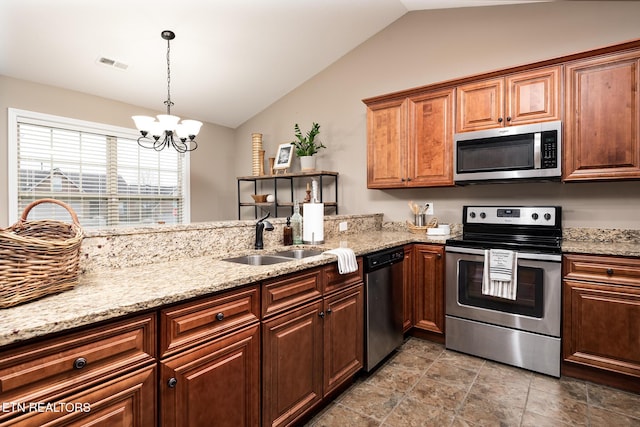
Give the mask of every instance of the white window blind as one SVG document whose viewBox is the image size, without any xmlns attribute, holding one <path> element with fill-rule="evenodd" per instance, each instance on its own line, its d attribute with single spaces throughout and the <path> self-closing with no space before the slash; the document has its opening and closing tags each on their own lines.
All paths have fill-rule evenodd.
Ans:
<svg viewBox="0 0 640 427">
<path fill-rule="evenodd" d="M 169 149 L 160 152 L 139 147 L 135 131 L 116 127 L 17 110 L 10 110 L 10 132 L 9 181 L 10 189 L 14 189 L 9 205 L 13 207 L 9 213 L 10 219 L 16 220 L 30 202 L 43 198 L 54 198 L 65 202 L 74 209 L 82 226 L 91 228 L 141 225 L 161 223 L 172 224 L 187 223 L 188 219 L 188 156 Z M 52 204 L 41 204 L 31 211 L 28 219 L 39 219 L 43 218 L 68 220 L 69 216 L 63 208 Z"/>
</svg>

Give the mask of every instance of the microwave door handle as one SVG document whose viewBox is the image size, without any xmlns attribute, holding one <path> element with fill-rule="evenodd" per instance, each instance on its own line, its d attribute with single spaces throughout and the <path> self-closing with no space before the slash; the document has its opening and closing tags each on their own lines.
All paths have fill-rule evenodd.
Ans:
<svg viewBox="0 0 640 427">
<path fill-rule="evenodd" d="M 534 169 L 540 169 L 541 167 L 541 132 L 538 132 L 534 133 Z"/>
</svg>

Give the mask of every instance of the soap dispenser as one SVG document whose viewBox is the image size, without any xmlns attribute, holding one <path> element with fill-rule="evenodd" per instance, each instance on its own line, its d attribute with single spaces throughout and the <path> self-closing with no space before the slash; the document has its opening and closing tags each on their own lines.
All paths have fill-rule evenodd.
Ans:
<svg viewBox="0 0 640 427">
<path fill-rule="evenodd" d="M 297 200 L 295 200 L 294 207 L 294 213 L 291 217 L 291 222 L 293 241 L 293 245 L 303 244 L 302 237 L 302 221 L 303 219 L 300 213 L 300 208 L 299 204 Z"/>
<path fill-rule="evenodd" d="M 293 234 L 291 225 L 291 221 L 290 217 L 287 217 L 286 222 L 286 224 L 283 229 L 283 243 L 286 247 L 293 244 Z"/>
</svg>

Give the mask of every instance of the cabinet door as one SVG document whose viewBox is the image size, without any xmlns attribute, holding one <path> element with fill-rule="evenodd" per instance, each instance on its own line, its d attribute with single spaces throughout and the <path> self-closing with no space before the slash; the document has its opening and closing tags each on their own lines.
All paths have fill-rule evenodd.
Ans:
<svg viewBox="0 0 640 427">
<path fill-rule="evenodd" d="M 263 322 L 262 329 L 263 356 L 262 365 L 262 398 L 263 426 L 278 426 L 291 424 L 298 418 L 322 399 L 323 343 L 322 320 L 320 316 L 322 309 L 322 300 L 315 302 Z"/>
<path fill-rule="evenodd" d="M 408 172 L 407 185 L 417 187 L 453 186 L 453 113 L 454 89 L 440 90 L 409 99 L 409 140 L 407 160 L 408 166 Z"/>
<path fill-rule="evenodd" d="M 54 427 L 105 426 L 103 427 L 120 426 L 153 427 L 157 426 L 156 387 L 157 370 L 155 364 L 142 369 L 122 375 L 112 380 L 58 400 L 34 401 L 29 403 L 44 405 L 39 409 L 28 411 L 23 415 L 3 422 L 1 426 L 39 427 L 44 425 Z M 47 404 L 53 405 L 48 408 Z"/>
<path fill-rule="evenodd" d="M 565 65 L 566 101 L 563 180 L 567 181 L 578 180 L 601 180 L 631 178 L 640 178 L 640 60 L 640 51 L 581 61 Z"/>
<path fill-rule="evenodd" d="M 407 107 L 404 98 L 368 106 L 367 113 L 367 188 L 391 188 L 405 185 L 407 174 L 405 159 L 407 140 Z"/>
<path fill-rule="evenodd" d="M 254 426 L 259 424 L 259 397 L 260 393 L 259 372 L 259 323 L 219 339 L 184 352 L 161 362 L 160 386 L 161 426 Z"/>
<path fill-rule="evenodd" d="M 504 78 L 496 78 L 498 79 L 485 80 L 478 82 L 474 82 L 457 87 L 456 128 L 456 132 L 461 132 L 474 131 L 498 127 L 502 126 L 504 115 Z"/>
<path fill-rule="evenodd" d="M 403 326 L 404 332 L 407 332 L 413 326 L 414 288 L 414 275 L 413 271 L 414 251 L 414 245 L 404 246 L 403 275 L 403 319 L 404 317 Z"/>
<path fill-rule="evenodd" d="M 560 120 L 560 110 L 559 106 L 560 92 L 560 66 L 514 74 L 506 77 L 506 106 L 507 112 L 504 125 L 516 125 L 555 120 Z"/>
<path fill-rule="evenodd" d="M 415 288 L 415 300 L 414 327 L 427 332 L 432 333 L 436 337 L 443 337 L 445 316 L 444 311 L 444 275 L 443 271 L 444 259 L 444 247 L 436 245 L 415 245 L 415 270 L 414 274 L 415 280 L 414 284 Z"/>
<path fill-rule="evenodd" d="M 363 365 L 364 343 L 363 339 L 364 319 L 363 286 L 361 281 L 360 284 L 325 298 L 324 309 L 324 392 L 325 396 L 358 372 Z"/>
<path fill-rule="evenodd" d="M 567 362 L 594 367 L 635 377 L 640 377 L 640 286 L 617 286 L 564 280 L 563 339 L 563 359 Z"/>
</svg>

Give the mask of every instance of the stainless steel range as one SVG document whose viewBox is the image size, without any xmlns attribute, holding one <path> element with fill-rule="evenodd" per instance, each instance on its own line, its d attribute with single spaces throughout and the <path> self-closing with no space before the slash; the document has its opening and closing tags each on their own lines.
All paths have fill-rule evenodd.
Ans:
<svg viewBox="0 0 640 427">
<path fill-rule="evenodd" d="M 459 239 L 448 239 L 446 245 L 446 348 L 451 349 L 557 377 L 560 377 L 561 347 L 561 206 L 464 206 L 463 211 L 463 236 Z"/>
</svg>

